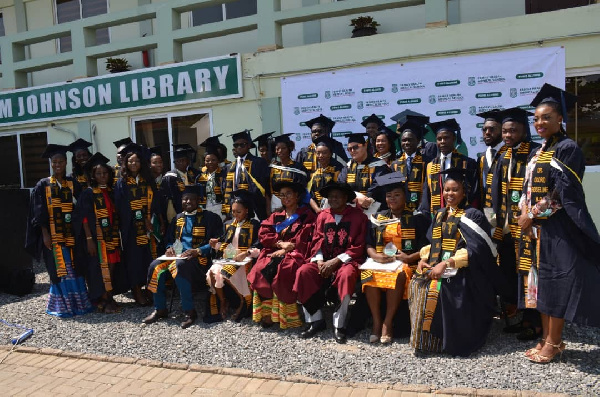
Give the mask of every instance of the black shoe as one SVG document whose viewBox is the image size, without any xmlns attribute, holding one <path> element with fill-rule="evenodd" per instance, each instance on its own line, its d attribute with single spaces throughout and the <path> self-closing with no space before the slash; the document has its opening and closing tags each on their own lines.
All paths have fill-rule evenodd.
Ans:
<svg viewBox="0 0 600 397">
<path fill-rule="evenodd" d="M 181 324 L 181 328 L 185 329 L 189 327 L 196 321 L 197 317 L 197 312 L 195 311 L 196 310 L 186 311 L 184 320 Z"/>
<path fill-rule="evenodd" d="M 319 332 L 326 329 L 326 327 L 325 320 L 322 319 L 311 323 L 306 327 L 304 331 L 300 333 L 299 337 L 303 339 L 307 339 L 312 337 Z"/>
<path fill-rule="evenodd" d="M 334 336 L 337 343 L 343 344 L 347 342 L 346 332 L 344 328 L 334 328 Z"/>
<path fill-rule="evenodd" d="M 168 311 L 165 309 L 158 309 L 154 311 L 150 314 L 150 315 L 143 319 L 143 323 L 147 324 L 151 324 L 157 322 L 159 319 L 168 317 Z"/>
</svg>

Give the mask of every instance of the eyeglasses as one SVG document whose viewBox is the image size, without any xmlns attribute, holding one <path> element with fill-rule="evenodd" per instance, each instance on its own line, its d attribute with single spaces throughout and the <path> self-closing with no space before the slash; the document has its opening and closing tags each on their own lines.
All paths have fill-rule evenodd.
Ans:
<svg viewBox="0 0 600 397">
<path fill-rule="evenodd" d="M 356 151 L 361 147 L 360 143 L 359 145 L 349 146 L 347 147 L 347 151 L 350 152 Z"/>
<path fill-rule="evenodd" d="M 242 148 L 246 146 L 248 144 L 244 143 L 234 143 L 233 146 L 235 148 Z"/>
</svg>

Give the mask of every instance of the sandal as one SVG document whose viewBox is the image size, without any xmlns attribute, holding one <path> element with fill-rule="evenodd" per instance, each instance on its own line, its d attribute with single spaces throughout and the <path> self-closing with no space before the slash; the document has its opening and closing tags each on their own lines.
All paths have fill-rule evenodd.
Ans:
<svg viewBox="0 0 600 397">
<path fill-rule="evenodd" d="M 530 361 L 541 364 L 547 364 L 551 362 L 556 356 L 556 355 L 560 353 L 559 360 L 562 360 L 562 355 L 566 347 L 565 343 L 561 341 L 559 344 L 553 344 L 545 342 L 557 350 L 551 355 L 549 356 L 542 355 L 538 352 L 528 357 Z"/>
<path fill-rule="evenodd" d="M 381 337 L 377 335 L 373 334 L 372 333 L 369 337 L 369 343 L 373 344 L 379 342 L 379 341 Z"/>
<path fill-rule="evenodd" d="M 524 354 L 526 357 L 530 357 L 537 353 L 542 349 L 538 349 L 537 347 L 535 347 L 527 350 Z M 542 348 L 545 343 L 545 337 L 543 340 L 542 338 L 538 344 L 542 345 Z"/>
</svg>

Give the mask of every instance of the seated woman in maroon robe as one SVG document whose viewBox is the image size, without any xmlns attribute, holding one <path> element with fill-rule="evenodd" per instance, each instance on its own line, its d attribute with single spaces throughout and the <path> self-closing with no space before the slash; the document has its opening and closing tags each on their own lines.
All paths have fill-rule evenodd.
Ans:
<svg viewBox="0 0 600 397">
<path fill-rule="evenodd" d="M 274 211 L 269 218 L 262 222 L 259 232 L 259 241 L 263 248 L 254 266 L 248 276 L 253 292 L 253 321 L 260 322 L 263 327 L 268 327 L 277 322 L 282 329 L 297 327 L 302 324 L 297 309 L 297 297 L 292 288 L 295 281 L 296 271 L 305 261 L 312 235 L 313 226 L 316 216 L 309 206 L 301 203 L 307 192 L 305 187 L 299 183 L 289 182 L 280 182 L 273 186 L 273 190 L 278 191 L 283 207 L 279 210 Z"/>
</svg>

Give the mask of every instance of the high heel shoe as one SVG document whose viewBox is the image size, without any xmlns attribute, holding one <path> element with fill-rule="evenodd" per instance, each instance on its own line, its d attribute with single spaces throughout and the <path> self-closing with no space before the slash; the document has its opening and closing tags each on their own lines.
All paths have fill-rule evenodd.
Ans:
<svg viewBox="0 0 600 397">
<path fill-rule="evenodd" d="M 527 358 L 531 361 L 540 364 L 547 364 L 551 362 L 556 356 L 556 355 L 560 353 L 559 360 L 562 360 L 562 355 L 566 347 L 565 343 L 561 341 L 559 344 L 552 344 L 548 342 L 545 343 L 553 347 L 556 351 L 552 355 L 548 356 L 542 355 L 538 352 Z"/>
<path fill-rule="evenodd" d="M 539 352 L 540 350 L 535 347 L 527 350 L 524 354 L 528 358 Z M 539 344 L 543 346 L 545 343 L 545 338 L 542 338 Z"/>
<path fill-rule="evenodd" d="M 382 335 L 380 339 L 380 342 L 383 344 L 388 344 L 392 343 L 393 336 L 389 335 Z"/>
</svg>

